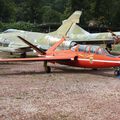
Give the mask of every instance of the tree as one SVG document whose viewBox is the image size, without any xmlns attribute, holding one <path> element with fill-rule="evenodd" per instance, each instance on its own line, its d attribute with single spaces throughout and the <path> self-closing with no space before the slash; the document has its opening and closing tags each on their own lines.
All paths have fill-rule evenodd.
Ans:
<svg viewBox="0 0 120 120">
<path fill-rule="evenodd" d="M 42 12 L 42 21 L 43 23 L 54 22 L 60 22 L 60 13 L 55 10 L 52 9 L 51 6 L 43 6 L 41 10 Z"/>
<path fill-rule="evenodd" d="M 24 21 L 28 21 L 33 23 L 37 23 L 35 22 L 38 21 L 40 13 L 40 12 L 39 8 L 40 9 L 42 5 L 41 2 L 42 4 L 42 0 L 34 0 L 36 1 L 32 0 L 26 0 L 28 1 L 24 1 L 23 5 L 21 2 L 21 6 L 18 8 L 21 10 L 22 14 L 22 18 Z M 19 14 L 21 13 L 19 12 L 18 12 Z"/>
<path fill-rule="evenodd" d="M 15 18 L 15 5 L 13 1 L 11 0 L 0 0 L 0 21 L 5 22 L 9 22 L 14 20 Z"/>
<path fill-rule="evenodd" d="M 65 3 L 65 8 L 64 12 L 61 17 L 61 20 L 64 20 L 69 17 L 72 13 L 73 12 L 72 7 L 72 1 L 71 0 L 67 0 L 66 5 Z"/>
<path fill-rule="evenodd" d="M 57 11 L 62 13 L 65 9 L 65 7 L 67 0 L 55 0 L 53 4 L 52 3 L 52 8 Z"/>
</svg>

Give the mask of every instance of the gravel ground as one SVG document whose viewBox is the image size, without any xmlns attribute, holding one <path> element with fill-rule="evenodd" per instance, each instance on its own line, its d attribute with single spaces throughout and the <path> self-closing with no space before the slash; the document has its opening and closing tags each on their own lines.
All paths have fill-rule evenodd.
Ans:
<svg viewBox="0 0 120 120">
<path fill-rule="evenodd" d="M 42 62 L 32 62 L 28 63 L 22 62 L 17 63 L 8 63 L 0 64 L 0 120 L 120 120 L 120 79 L 113 76 L 113 69 L 102 69 L 95 71 L 96 70 L 76 68 L 58 65 L 59 64 L 52 65 L 52 73 L 46 74 L 43 67 Z"/>
<path fill-rule="evenodd" d="M 39 62 L 32 62 L 28 63 L 22 62 L 17 63 L 8 63 L 0 64 L 0 120 L 120 120 L 120 79 L 113 76 L 113 69 L 104 69 L 96 70 L 76 68 L 71 67 L 63 66 L 56 64 L 54 65 L 50 64 L 52 67 L 52 73 L 48 74 L 44 73 L 43 63 Z"/>
</svg>

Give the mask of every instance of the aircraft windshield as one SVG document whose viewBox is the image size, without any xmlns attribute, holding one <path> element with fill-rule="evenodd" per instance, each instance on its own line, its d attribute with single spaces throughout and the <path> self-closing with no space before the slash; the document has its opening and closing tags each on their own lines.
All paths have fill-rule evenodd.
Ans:
<svg viewBox="0 0 120 120">
<path fill-rule="evenodd" d="M 91 46 L 90 51 L 92 53 L 96 53 L 97 49 L 98 51 L 99 46 Z"/>
<path fill-rule="evenodd" d="M 108 51 L 105 49 L 101 48 L 104 54 L 106 55 L 110 55 Z"/>
<path fill-rule="evenodd" d="M 98 54 L 110 55 L 106 49 L 102 48 L 99 47 L 99 46 L 85 45 L 77 45 L 71 48 L 72 52 L 73 51 L 85 52 L 90 53 L 92 53 L 95 54 L 93 53 Z"/>
<path fill-rule="evenodd" d="M 79 47 L 79 51 L 85 51 L 85 50 L 87 46 L 88 45 L 80 45 Z"/>
</svg>

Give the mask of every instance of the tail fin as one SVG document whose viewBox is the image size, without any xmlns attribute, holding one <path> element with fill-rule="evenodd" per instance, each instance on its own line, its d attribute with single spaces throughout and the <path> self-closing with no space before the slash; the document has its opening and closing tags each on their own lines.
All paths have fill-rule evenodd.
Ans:
<svg viewBox="0 0 120 120">
<path fill-rule="evenodd" d="M 82 11 L 75 11 L 69 18 L 63 21 L 63 24 L 66 24 L 67 22 L 78 23 L 79 23 L 80 17 L 82 13 Z"/>
<path fill-rule="evenodd" d="M 81 11 L 75 11 L 69 18 L 63 21 L 61 26 L 56 30 L 58 31 L 56 31 L 58 35 L 60 35 L 65 36 L 68 32 L 70 28 L 71 28 L 74 23 L 79 23 L 79 20 L 82 13 Z"/>
<path fill-rule="evenodd" d="M 76 24 L 73 24 L 68 33 L 68 36 L 72 35 L 70 34 L 79 35 L 86 35 L 91 34 Z"/>
</svg>

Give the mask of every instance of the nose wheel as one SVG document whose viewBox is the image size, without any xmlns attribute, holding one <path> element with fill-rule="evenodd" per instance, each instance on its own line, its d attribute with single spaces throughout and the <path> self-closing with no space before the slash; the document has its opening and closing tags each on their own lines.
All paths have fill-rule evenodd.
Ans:
<svg viewBox="0 0 120 120">
<path fill-rule="evenodd" d="M 49 66 L 47 66 L 47 61 L 44 61 L 44 68 L 46 73 L 50 73 L 51 71 L 51 67 Z"/>
<path fill-rule="evenodd" d="M 115 76 L 119 76 L 120 74 L 120 67 L 116 67 L 118 68 L 115 68 L 114 74 Z"/>
</svg>

